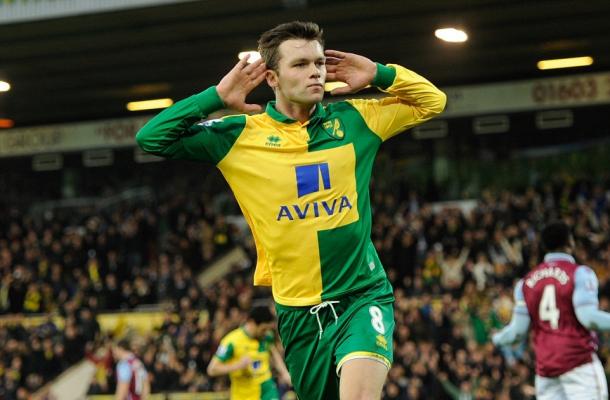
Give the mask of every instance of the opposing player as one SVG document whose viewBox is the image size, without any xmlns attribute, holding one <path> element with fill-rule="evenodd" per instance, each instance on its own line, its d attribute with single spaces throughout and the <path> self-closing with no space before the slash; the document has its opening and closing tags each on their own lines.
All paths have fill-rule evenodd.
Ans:
<svg viewBox="0 0 610 400">
<path fill-rule="evenodd" d="M 252 308 L 244 325 L 226 335 L 221 341 L 219 348 L 208 366 L 207 371 L 209 376 L 229 375 L 231 382 L 230 399 L 235 400 L 279 400 L 279 394 L 271 372 L 271 361 L 274 364 L 280 375 L 280 380 L 290 385 L 290 377 L 281 355 L 276 347 L 273 333 L 274 323 L 274 318 L 269 308 L 260 306 Z"/>
<path fill-rule="evenodd" d="M 525 336 L 531 322 L 533 333 L 533 344 L 536 357 L 536 398 L 540 400 L 549 400 L 608 399 L 607 384 L 603 368 L 596 354 L 597 346 L 597 336 L 591 329 L 610 330 L 610 313 L 604 312 L 598 309 L 598 280 L 593 270 L 587 266 L 577 264 L 571 254 L 574 244 L 569 226 L 562 222 L 554 222 L 545 227 L 540 236 L 546 252 L 544 261 L 517 283 L 514 292 L 515 306 L 510 324 L 491 338 L 495 345 L 506 345 L 522 340 Z"/>
<path fill-rule="evenodd" d="M 316 24 L 297 21 L 280 25 L 262 34 L 258 42 L 262 59 L 249 64 L 246 56 L 217 85 L 177 103 L 152 119 L 137 134 L 137 142 L 144 151 L 169 158 L 208 161 L 218 167 L 230 185 L 254 236 L 258 257 L 254 280 L 256 285 L 270 285 L 275 298 L 280 336 L 286 351 L 286 362 L 298 397 L 305 400 L 353 399 L 379 399 L 392 358 L 393 292 L 371 240 L 371 214 L 369 186 L 374 159 L 382 142 L 411 127 L 432 118 L 444 109 L 446 96 L 426 79 L 401 66 L 378 64 L 363 56 L 323 48 L 322 32 Z M 246 103 L 246 96 L 265 79 L 274 92 L 276 100 L 267 104 L 265 112 L 257 115 L 237 115 L 200 123 L 201 118 L 225 107 L 244 112 L 260 111 L 260 106 Z M 331 94 L 353 93 L 370 85 L 389 94 L 382 99 L 350 100 L 323 105 L 324 85 L 327 80 L 344 82 L 346 86 L 333 90 Z"/>
<path fill-rule="evenodd" d="M 115 400 L 147 400 L 150 393 L 150 384 L 147 372 L 143 364 L 130 350 L 130 345 L 128 339 L 122 339 L 112 347 L 114 359 L 118 360 L 116 368 L 117 378 L 117 384 L 115 396 Z"/>
</svg>

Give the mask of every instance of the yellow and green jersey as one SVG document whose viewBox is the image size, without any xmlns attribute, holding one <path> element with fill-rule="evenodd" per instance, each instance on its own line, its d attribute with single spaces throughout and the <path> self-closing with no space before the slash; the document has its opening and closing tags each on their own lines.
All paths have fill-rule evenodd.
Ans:
<svg viewBox="0 0 610 400">
<path fill-rule="evenodd" d="M 445 95 L 426 79 L 401 66 L 377 64 L 377 74 L 372 84 L 391 95 L 380 100 L 376 99 L 339 101 L 325 106 L 317 104 L 308 122 L 301 123 L 281 114 L 272 101 L 267 105 L 266 112 L 255 115 L 238 115 L 201 122 L 202 118 L 224 107 L 214 87 L 176 103 L 149 121 L 137 134 L 137 143 L 147 152 L 170 158 L 208 161 L 216 165 L 227 180 L 253 233 L 258 257 L 254 280 L 256 285 L 271 285 L 275 301 L 286 306 L 309 306 L 367 288 L 386 277 L 371 240 L 371 215 L 369 185 L 374 160 L 381 143 L 391 137 L 440 113 L 445 105 Z"/>
<path fill-rule="evenodd" d="M 258 400 L 265 397 L 263 392 L 270 383 L 272 387 L 271 390 L 276 390 L 275 385 L 270 381 L 272 377 L 270 365 L 270 347 L 274 342 L 274 338 L 272 334 L 267 335 L 264 339 L 258 340 L 249 336 L 242 326 L 230 332 L 222 339 L 214 357 L 218 358 L 222 363 L 231 363 L 238 362 L 242 357 L 246 356 L 250 358 L 251 362 L 248 368 L 232 372 L 229 375 L 231 382 L 231 389 L 230 393 L 231 399 L 248 400 Z"/>
</svg>

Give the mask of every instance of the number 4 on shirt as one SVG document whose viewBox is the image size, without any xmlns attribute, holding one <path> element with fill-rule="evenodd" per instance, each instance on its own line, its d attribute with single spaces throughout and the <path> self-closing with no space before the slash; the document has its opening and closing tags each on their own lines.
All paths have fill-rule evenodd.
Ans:
<svg viewBox="0 0 610 400">
<path fill-rule="evenodd" d="M 551 329 L 558 329 L 559 325 L 560 311 L 556 305 L 556 293 L 555 286 L 551 284 L 545 286 L 539 305 L 539 317 L 541 321 L 548 321 L 550 325 Z"/>
</svg>

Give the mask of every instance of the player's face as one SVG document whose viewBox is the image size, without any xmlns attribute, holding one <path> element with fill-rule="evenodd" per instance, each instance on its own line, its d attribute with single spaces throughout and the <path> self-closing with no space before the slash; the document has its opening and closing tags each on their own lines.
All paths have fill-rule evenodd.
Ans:
<svg viewBox="0 0 610 400">
<path fill-rule="evenodd" d="M 324 95 L 324 85 L 326 77 L 326 71 L 324 51 L 320 43 L 315 40 L 311 41 L 302 39 L 290 39 L 281 43 L 278 49 L 279 57 L 277 71 L 269 71 L 268 80 L 269 84 L 275 88 L 276 100 L 303 105 L 312 105 L 321 101 Z"/>
</svg>

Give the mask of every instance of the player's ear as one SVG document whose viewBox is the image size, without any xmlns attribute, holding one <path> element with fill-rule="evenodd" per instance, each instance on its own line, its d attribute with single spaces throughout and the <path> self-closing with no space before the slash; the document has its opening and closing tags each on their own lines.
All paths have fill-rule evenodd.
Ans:
<svg viewBox="0 0 610 400">
<path fill-rule="evenodd" d="M 273 69 L 268 69 L 265 73 L 265 78 L 267 82 L 267 83 L 274 91 L 277 87 L 279 83 L 279 79 L 276 71 L 272 70 Z"/>
</svg>

